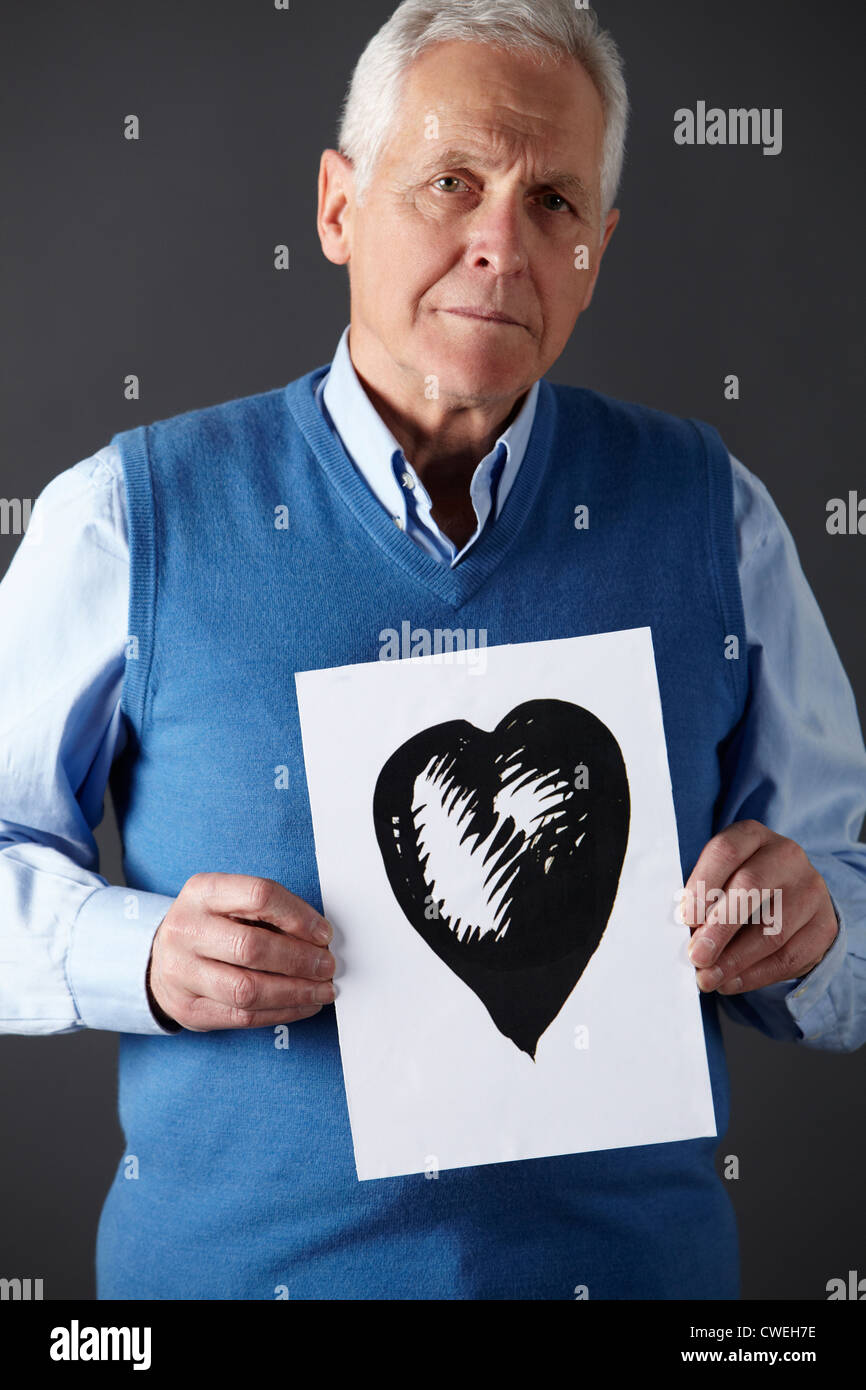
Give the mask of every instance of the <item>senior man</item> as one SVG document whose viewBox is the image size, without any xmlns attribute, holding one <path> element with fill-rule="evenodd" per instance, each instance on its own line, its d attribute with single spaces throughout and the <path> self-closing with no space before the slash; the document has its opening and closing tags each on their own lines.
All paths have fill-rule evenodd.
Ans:
<svg viewBox="0 0 866 1390">
<path fill-rule="evenodd" d="M 728 1091 L 717 1003 L 774 1036 L 843 1051 L 863 1041 L 864 847 L 858 844 L 866 760 L 850 687 L 772 499 L 708 426 L 544 380 L 588 304 L 619 214 L 615 209 L 628 106 L 617 47 L 572 0 L 443 4 L 406 0 L 366 48 L 352 78 L 338 144 L 320 160 L 318 230 L 326 257 L 349 268 L 351 315 L 332 362 L 278 389 L 128 431 L 53 481 L 40 498 L 41 554 L 23 542 L 0 591 L 6 687 L 0 701 L 4 776 L 0 865 L 7 976 L 2 988 L 6 1029 L 39 1034 L 92 1026 L 120 1032 L 120 1113 L 127 1147 L 100 1219 L 98 1297 L 138 1299 L 573 1298 L 738 1297 L 734 1213 L 715 1170 L 712 1138 L 362 1182 L 356 1180 L 333 1008 L 335 962 L 320 897 L 293 679 L 295 671 L 375 660 L 383 627 L 486 627 L 490 645 L 651 626 L 687 886 L 782 890 L 784 926 L 778 935 L 719 911 L 692 939 L 719 1133 L 727 1127 Z M 110 779 L 124 844 L 126 889 L 99 877 L 92 833 Z M 575 531 L 575 505 L 589 506 L 590 528 Z M 26 629 L 43 658 L 20 655 Z M 289 766 L 288 786 L 274 787 L 274 766 Z"/>
</svg>

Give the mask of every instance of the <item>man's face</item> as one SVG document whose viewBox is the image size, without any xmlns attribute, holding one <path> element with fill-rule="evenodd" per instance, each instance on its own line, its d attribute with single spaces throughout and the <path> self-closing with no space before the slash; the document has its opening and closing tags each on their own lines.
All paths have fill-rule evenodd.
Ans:
<svg viewBox="0 0 866 1390">
<path fill-rule="evenodd" d="M 327 256 L 350 265 L 352 357 L 375 376 L 390 372 L 399 394 L 417 398 L 433 375 L 441 396 L 477 404 L 517 395 L 543 375 L 560 355 L 582 310 L 589 304 L 603 252 L 619 216 L 614 212 L 601 224 L 600 183 L 604 111 L 595 85 L 575 59 L 538 65 L 528 56 L 503 52 L 484 44 L 449 41 L 426 51 L 410 68 L 390 139 L 377 164 L 361 207 L 355 201 L 351 166 L 331 151 L 326 182 L 320 177 L 320 233 Z M 580 246 L 588 247 L 589 268 L 574 268 Z M 331 193 L 331 219 L 322 213 Z"/>
</svg>

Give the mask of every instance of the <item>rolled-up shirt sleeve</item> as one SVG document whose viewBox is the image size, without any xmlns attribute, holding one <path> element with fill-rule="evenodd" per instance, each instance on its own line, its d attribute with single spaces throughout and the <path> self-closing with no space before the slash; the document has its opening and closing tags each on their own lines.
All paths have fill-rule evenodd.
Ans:
<svg viewBox="0 0 866 1390">
<path fill-rule="evenodd" d="M 154 933 L 174 899 L 110 884 L 98 871 L 98 851 L 92 831 L 100 822 L 111 763 L 126 741 L 120 705 L 125 656 L 129 577 L 121 472 L 116 451 L 110 446 L 52 479 L 35 503 L 29 525 L 0 586 L 0 910 L 0 1032 L 37 1035 L 69 1032 L 84 1028 L 157 1034 L 168 1032 L 153 1015 L 147 997 L 146 972 Z"/>
<path fill-rule="evenodd" d="M 838 935 L 821 962 L 804 977 L 736 995 L 717 996 L 728 1015 L 775 1038 L 794 1040 L 807 1047 L 850 1052 L 866 1041 L 866 846 L 859 839 L 866 813 L 866 751 L 852 688 L 814 595 L 803 573 L 793 538 L 765 485 L 732 457 L 741 582 L 749 662 L 749 697 L 744 717 L 723 757 L 723 797 L 717 809 L 716 831 L 738 820 L 754 819 L 798 843 L 825 880 L 839 924 Z"/>
</svg>

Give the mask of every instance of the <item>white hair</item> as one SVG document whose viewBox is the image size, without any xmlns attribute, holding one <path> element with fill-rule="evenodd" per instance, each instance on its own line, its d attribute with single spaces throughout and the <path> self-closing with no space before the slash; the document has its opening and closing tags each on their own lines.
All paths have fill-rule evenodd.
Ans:
<svg viewBox="0 0 866 1390">
<path fill-rule="evenodd" d="M 377 161 L 388 140 L 400 102 L 408 67 L 423 51 L 442 41 L 461 40 L 481 42 L 534 54 L 540 59 L 570 55 L 580 62 L 598 90 L 602 103 L 605 123 L 601 175 L 602 227 L 617 195 L 623 167 L 629 105 L 622 58 L 612 35 L 600 28 L 593 8 L 577 8 L 575 0 L 435 0 L 404 0 L 369 42 L 357 62 L 343 104 L 337 139 L 339 152 L 352 162 L 355 173 L 355 194 L 362 204 Z"/>
</svg>

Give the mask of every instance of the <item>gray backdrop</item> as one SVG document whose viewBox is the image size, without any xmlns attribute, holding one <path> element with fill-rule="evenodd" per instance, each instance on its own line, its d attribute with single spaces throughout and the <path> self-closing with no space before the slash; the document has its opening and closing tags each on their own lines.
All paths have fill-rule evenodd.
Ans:
<svg viewBox="0 0 866 1390">
<path fill-rule="evenodd" d="M 135 424 L 280 385 L 330 358 L 348 315 L 346 272 L 323 259 L 315 232 L 316 178 L 320 149 L 334 143 L 336 115 L 353 62 L 392 4 L 292 1 L 288 13 L 246 0 L 145 0 L 135 5 L 88 1 L 20 6 L 6 17 L 8 41 L 1 67 L 4 320 L 0 496 L 35 497 L 50 478 Z M 860 429 L 863 185 L 859 100 L 864 14 L 860 1 L 755 0 L 747 6 L 610 0 L 599 9 L 625 53 L 634 111 L 618 229 L 606 257 L 595 301 L 550 377 L 714 423 L 733 452 L 766 482 L 794 533 L 803 563 L 864 712 L 866 701 L 862 590 L 866 537 L 826 535 L 826 501 L 864 484 Z M 866 1269 L 862 1180 L 866 1157 L 862 1113 L 866 1055 L 810 1052 L 728 1023 L 733 1122 L 718 1151 L 740 1156 L 740 1178 L 728 1184 L 739 1217 L 746 1298 L 823 1299 L 828 1278 Z M 45 1039 L 0 1038 L 0 1275 L 44 1278 L 46 1298 L 92 1298 L 96 1219 L 123 1145 L 115 1114 L 115 1034 L 86 1032 Z M 678 148 L 673 141 L 673 111 L 702 99 L 710 105 L 784 108 L 784 153 L 772 159 L 756 148 Z M 117 834 L 109 805 L 98 835 L 107 880 L 120 882 Z M 121 383 L 130 371 L 141 376 L 141 401 L 124 402 Z M 721 383 L 728 372 L 740 374 L 742 399 L 726 403 Z M 133 112 L 143 125 L 137 144 L 122 139 L 122 119 Z M 290 246 L 291 271 L 273 270 L 273 246 Z M 0 536 L 0 573 L 18 542 Z"/>
</svg>

